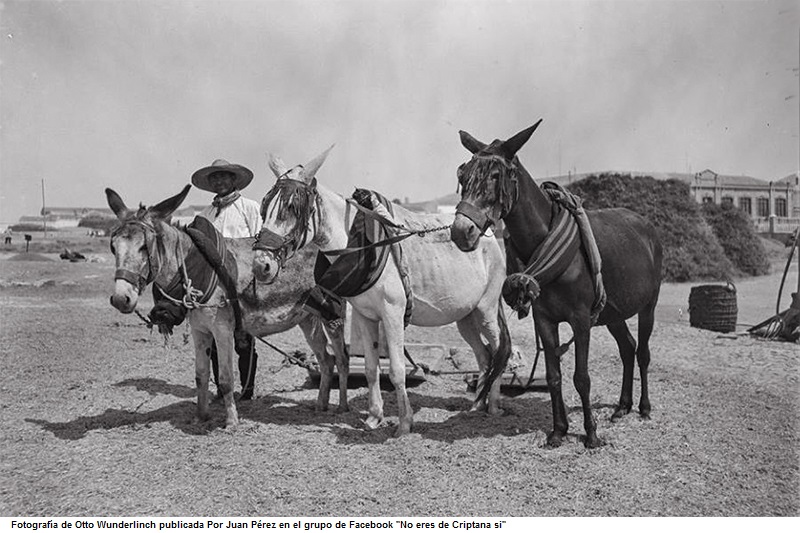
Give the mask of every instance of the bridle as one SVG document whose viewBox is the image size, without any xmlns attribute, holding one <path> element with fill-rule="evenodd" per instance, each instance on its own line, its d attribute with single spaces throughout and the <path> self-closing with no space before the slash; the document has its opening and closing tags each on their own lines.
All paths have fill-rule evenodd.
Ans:
<svg viewBox="0 0 800 533">
<path fill-rule="evenodd" d="M 143 231 L 145 238 L 145 253 L 147 260 L 137 272 L 124 268 L 116 268 L 114 276 L 115 280 L 123 280 L 136 287 L 139 295 L 141 295 L 147 285 L 154 281 L 159 269 L 154 270 L 153 265 L 161 264 L 157 261 L 154 261 L 153 248 L 158 248 L 158 240 L 159 236 L 154 226 L 140 218 L 140 213 L 136 217 L 125 221 L 112 232 L 110 242 L 112 252 L 116 258 L 116 253 L 113 247 L 114 238 L 119 236 L 122 231 L 127 227 L 134 226 L 140 227 Z"/>
<path fill-rule="evenodd" d="M 319 223 L 318 207 L 319 197 L 316 185 L 316 179 L 312 179 L 311 184 L 285 177 L 287 171 L 268 192 L 262 200 L 261 209 L 262 220 L 265 221 L 273 200 L 277 200 L 276 220 L 283 220 L 287 211 L 292 211 L 295 218 L 295 225 L 284 237 L 262 226 L 253 249 L 272 253 L 278 263 L 279 271 L 283 268 L 284 264 L 309 242 L 309 229 L 316 235 Z"/>
<path fill-rule="evenodd" d="M 475 154 L 470 161 L 459 166 L 457 173 L 459 185 L 462 191 L 462 198 L 466 193 L 484 197 L 489 191 L 489 178 L 492 174 L 493 169 L 499 165 L 500 171 L 495 188 L 495 203 L 488 214 L 468 201 L 462 200 L 456 205 L 456 214 L 461 214 L 473 222 L 480 230 L 481 234 L 485 233 L 488 228 L 496 224 L 498 220 L 504 218 L 512 209 L 518 198 L 518 169 L 515 161 L 509 161 L 502 156 L 490 154 Z M 498 210 L 497 216 L 492 215 Z"/>
</svg>

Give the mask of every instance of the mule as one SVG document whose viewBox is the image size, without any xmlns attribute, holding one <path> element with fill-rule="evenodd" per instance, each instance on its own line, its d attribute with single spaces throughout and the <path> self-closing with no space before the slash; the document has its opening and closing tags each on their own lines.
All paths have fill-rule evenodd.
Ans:
<svg viewBox="0 0 800 533">
<path fill-rule="evenodd" d="M 223 239 L 228 259 L 221 277 L 228 273 L 236 294 L 227 293 L 223 284 L 218 284 L 202 305 L 192 305 L 189 295 L 184 294 L 183 302 L 189 302 L 188 318 L 195 349 L 195 379 L 197 387 L 197 415 L 202 422 L 209 418 L 208 404 L 209 358 L 212 340 L 217 343 L 219 366 L 219 390 L 222 395 L 226 411 L 226 427 L 235 428 L 238 424 L 238 415 L 233 395 L 234 332 L 236 323 L 234 299 L 239 302 L 241 326 L 252 335 L 259 337 L 280 333 L 299 325 L 319 363 L 321 377 L 316 406 L 318 410 L 327 410 L 333 374 L 334 360 L 339 373 L 339 411 L 348 411 L 347 389 L 348 361 L 342 328 L 332 326 L 307 310 L 301 303 L 313 285 L 313 274 L 308 261 L 296 261 L 286 265 L 287 277 L 270 285 L 254 282 L 252 271 L 254 238 Z M 122 223 L 111 235 L 111 248 L 116 260 L 115 287 L 110 303 L 122 313 L 132 313 L 145 286 L 151 283 L 162 290 L 181 277 L 183 261 L 197 245 L 187 232 L 170 224 L 170 216 L 185 198 L 191 186 L 187 185 L 182 192 L 149 208 L 141 206 L 136 210 L 129 209 L 115 191 L 106 188 L 108 204 Z M 332 356 L 327 349 L 328 336 L 334 352 Z"/>
<path fill-rule="evenodd" d="M 393 434 L 397 437 L 410 433 L 413 425 L 413 413 L 405 387 L 404 333 L 407 305 L 411 297 L 410 324 L 425 327 L 437 327 L 455 322 L 460 334 L 473 350 L 480 370 L 478 388 L 483 387 L 492 354 L 508 336 L 500 305 L 501 280 L 495 273 L 504 268 L 504 256 L 496 239 L 492 237 L 477 238 L 473 252 L 464 255 L 439 228 L 449 225 L 453 215 L 415 213 L 393 204 L 393 220 L 413 231 L 431 231 L 423 236 L 413 236 L 402 241 L 402 266 L 390 258 L 372 286 L 360 294 L 344 297 L 352 308 L 352 334 L 363 340 L 366 374 L 369 392 L 369 411 L 365 424 L 370 430 L 384 424 L 383 403 L 379 386 L 379 324 L 383 326 L 383 335 L 380 348 L 389 358 L 389 377 L 395 388 L 400 422 Z M 263 227 L 285 239 L 295 250 L 313 242 L 324 253 L 343 249 L 347 246 L 352 214 L 356 209 L 343 197 L 318 183 L 316 173 L 329 153 L 330 148 L 305 165 L 288 167 L 277 157 L 269 155 L 269 165 L 278 179 L 262 204 Z M 473 404 L 473 410 L 485 410 L 491 414 L 498 414 L 499 381 L 495 383 L 487 398 Z M 267 280 L 278 274 L 267 256 L 261 256 L 263 267 L 255 271 L 256 278 Z M 406 269 L 410 283 L 405 288 L 399 269 Z"/>
<path fill-rule="evenodd" d="M 594 325 L 605 325 L 617 343 L 623 365 L 622 391 L 611 420 L 616 420 L 631 411 L 634 368 L 634 357 L 638 363 L 641 381 L 640 416 L 649 419 L 651 408 L 648 391 L 648 368 L 651 357 L 649 341 L 654 325 L 654 315 L 661 284 L 662 246 L 653 225 L 627 208 L 586 210 L 602 264 L 601 273 L 607 301 L 598 315 L 592 316 L 596 295 L 596 289 L 587 254 L 579 252 L 561 274 L 539 288 L 538 298 L 533 295 L 532 308 L 536 331 L 542 340 L 546 364 L 546 378 L 552 404 L 553 428 L 546 441 L 551 447 L 560 445 L 568 430 L 567 412 L 562 398 L 558 325 L 567 322 L 574 333 L 575 353 L 574 385 L 580 396 L 584 417 L 585 445 L 591 448 L 604 444 L 596 435 L 596 423 L 592 414 L 588 361 L 590 330 Z M 461 198 L 451 231 L 451 238 L 465 253 L 474 250 L 484 228 L 503 220 L 507 231 L 507 248 L 516 251 L 523 269 L 550 232 L 554 212 L 553 199 L 540 188 L 520 162 L 516 154 L 540 124 L 542 120 L 504 141 L 496 140 L 488 144 L 479 141 L 466 132 L 460 131 L 461 144 L 474 156 L 459 168 Z M 507 303 L 515 304 L 526 290 L 528 279 L 508 277 L 504 290 L 508 292 Z M 638 347 L 624 320 L 638 314 Z"/>
</svg>

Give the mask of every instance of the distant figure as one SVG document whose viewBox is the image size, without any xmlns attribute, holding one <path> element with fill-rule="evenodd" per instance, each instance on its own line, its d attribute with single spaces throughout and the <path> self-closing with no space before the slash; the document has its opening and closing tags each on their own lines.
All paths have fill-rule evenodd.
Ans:
<svg viewBox="0 0 800 533">
<path fill-rule="evenodd" d="M 68 260 L 72 262 L 86 261 L 86 257 L 78 252 L 73 252 L 66 247 L 63 252 L 59 255 L 62 260 Z"/>
<path fill-rule="evenodd" d="M 13 232 L 11 228 L 7 228 L 4 233 L 4 243 L 9 246 L 12 242 L 12 236 Z"/>
</svg>

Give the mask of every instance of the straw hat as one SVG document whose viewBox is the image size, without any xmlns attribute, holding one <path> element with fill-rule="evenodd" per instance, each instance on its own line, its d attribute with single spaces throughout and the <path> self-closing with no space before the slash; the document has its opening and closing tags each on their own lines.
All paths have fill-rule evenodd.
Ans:
<svg viewBox="0 0 800 533">
<path fill-rule="evenodd" d="M 246 167 L 236 164 L 232 164 L 223 159 L 217 159 L 209 166 L 196 171 L 192 176 L 191 181 L 197 187 L 206 191 L 215 192 L 211 187 L 209 177 L 216 172 L 231 172 L 235 177 L 234 182 L 234 186 L 237 190 L 241 190 L 248 186 L 253 178 L 253 173 Z"/>
</svg>

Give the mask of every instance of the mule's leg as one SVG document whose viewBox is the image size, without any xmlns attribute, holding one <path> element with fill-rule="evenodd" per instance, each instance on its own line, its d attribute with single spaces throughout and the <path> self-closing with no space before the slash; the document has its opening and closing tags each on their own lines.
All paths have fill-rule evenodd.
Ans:
<svg viewBox="0 0 800 533">
<path fill-rule="evenodd" d="M 488 375 L 490 360 L 499 342 L 499 331 L 492 331 L 491 327 L 485 321 L 483 315 L 475 310 L 461 320 L 457 321 L 457 328 L 463 339 L 469 344 L 475 355 L 479 370 L 479 374 L 476 387 L 477 392 L 481 391 Z M 498 406 L 501 380 L 497 379 L 493 384 L 488 396 L 481 402 L 475 402 L 472 407 L 472 411 L 483 410 L 492 415 L 502 414 L 502 410 Z M 481 337 L 481 331 L 488 337 L 489 345 L 488 350 Z"/>
<path fill-rule="evenodd" d="M 238 366 L 240 377 L 240 381 L 242 389 L 240 399 L 243 401 L 252 400 L 254 396 L 254 388 L 257 370 L 258 355 L 255 344 L 255 337 L 244 331 L 234 333 L 235 345 L 235 352 L 238 357 Z"/>
<path fill-rule="evenodd" d="M 214 338 L 217 348 L 220 371 L 218 389 L 222 393 L 226 412 L 226 428 L 233 430 L 238 427 L 238 414 L 233 394 L 234 384 L 234 342 L 233 319 L 231 315 L 230 320 L 218 316 L 223 310 L 217 310 L 217 322 L 214 332 Z"/>
<path fill-rule="evenodd" d="M 573 382 L 581 400 L 586 437 L 584 442 L 585 448 L 595 448 L 605 444 L 596 434 L 596 422 L 593 415 L 590 396 L 591 392 L 591 382 L 588 367 L 588 359 L 590 340 L 590 326 L 588 316 L 585 320 L 571 324 L 575 341 L 575 368 L 573 378 Z"/>
<path fill-rule="evenodd" d="M 389 377 L 395 389 L 398 408 L 399 424 L 393 436 L 398 437 L 409 434 L 413 426 L 413 413 L 406 389 L 406 370 L 404 348 L 404 333 L 403 314 L 405 307 L 404 303 L 400 308 L 393 308 L 384 316 L 382 321 L 384 328 L 385 346 L 389 359 Z"/>
<path fill-rule="evenodd" d="M 384 421 L 383 402 L 380 387 L 380 370 L 378 364 L 378 354 L 376 346 L 379 336 L 379 322 L 370 320 L 362 315 L 353 307 L 352 316 L 352 327 L 358 338 L 362 339 L 365 362 L 365 373 L 368 385 L 368 400 L 369 404 L 368 415 L 365 424 L 370 429 L 377 429 Z"/>
<path fill-rule="evenodd" d="M 328 329 L 329 337 L 334 353 L 335 361 L 339 376 L 339 404 L 336 412 L 349 412 L 348 393 L 349 365 L 349 354 L 345 344 L 344 333 L 344 327 L 342 323 L 340 326 Z"/>
<path fill-rule="evenodd" d="M 634 365 L 635 360 L 636 344 L 634 339 L 624 321 L 616 323 L 608 324 L 607 328 L 616 341 L 618 346 L 623 365 L 623 378 L 620 399 L 615 411 L 610 419 L 614 422 L 630 412 L 632 408 L 632 396 Z"/>
<path fill-rule="evenodd" d="M 320 324 L 318 324 L 313 316 L 309 315 L 299 323 L 299 325 L 308 343 L 315 355 L 320 369 L 320 382 L 316 405 L 317 411 L 327 411 L 329 404 L 329 396 L 332 383 L 334 363 L 333 359 L 326 349 L 327 340 Z"/>
<path fill-rule="evenodd" d="M 560 361 L 560 356 L 556 350 L 559 343 L 558 325 L 538 318 L 535 322 L 542 344 L 545 355 L 546 373 L 546 379 L 551 399 L 553 426 L 553 431 L 547 436 L 547 445 L 553 447 L 559 447 L 568 430 L 568 419 L 562 393 L 562 383 Z"/>
<path fill-rule="evenodd" d="M 638 347 L 636 353 L 637 360 L 640 371 L 641 387 L 641 394 L 639 406 L 640 417 L 648 420 L 650 416 L 651 406 L 649 399 L 648 380 L 648 372 L 651 356 L 649 346 L 649 340 L 652 333 L 655 320 L 655 312 L 656 300 L 638 314 Z"/>
<path fill-rule="evenodd" d="M 212 350 L 213 338 L 209 333 L 200 331 L 193 328 L 191 336 L 194 342 L 195 352 L 195 378 L 197 394 L 197 416 L 200 421 L 205 421 L 209 419 L 209 393 L 208 389 L 209 381 L 210 359 Z"/>
</svg>

